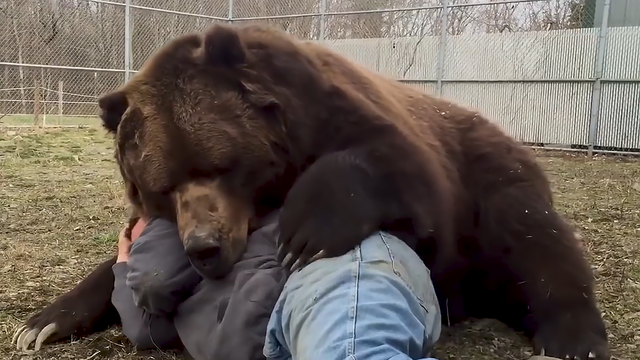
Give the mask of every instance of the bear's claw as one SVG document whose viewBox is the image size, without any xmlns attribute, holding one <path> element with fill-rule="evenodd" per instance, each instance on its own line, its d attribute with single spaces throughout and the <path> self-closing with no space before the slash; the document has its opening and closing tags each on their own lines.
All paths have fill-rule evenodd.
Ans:
<svg viewBox="0 0 640 360">
<path fill-rule="evenodd" d="M 57 332 L 58 328 L 56 323 L 47 324 L 43 329 L 34 329 L 28 328 L 26 324 L 16 330 L 12 339 L 12 344 L 15 343 L 17 350 L 21 350 L 30 353 L 36 352 L 40 350 L 44 342 L 52 335 Z M 34 350 L 30 350 L 28 349 L 30 345 L 35 340 Z"/>
</svg>

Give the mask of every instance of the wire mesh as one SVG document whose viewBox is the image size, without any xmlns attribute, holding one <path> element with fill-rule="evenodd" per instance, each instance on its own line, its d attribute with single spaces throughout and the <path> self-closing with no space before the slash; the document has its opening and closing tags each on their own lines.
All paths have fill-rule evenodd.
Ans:
<svg viewBox="0 0 640 360">
<path fill-rule="evenodd" d="M 99 124 L 96 116 L 97 112 L 97 98 L 102 94 L 122 84 L 124 79 L 124 73 L 120 72 L 91 71 L 83 70 L 66 70 L 47 68 L 23 68 L 6 66 L 2 69 L 3 81 L 0 87 L 0 116 L 5 116 L 0 121 L 4 126 L 22 126 L 33 125 L 44 126 L 91 125 Z M 9 88 L 7 84 L 16 84 Z"/>
<path fill-rule="evenodd" d="M 339 15 L 332 15 L 327 19 L 326 30 L 326 45 L 340 53 L 372 70 L 376 71 L 395 79 L 425 81 L 425 79 L 434 79 L 437 56 L 439 18 L 441 9 L 429 10 L 389 11 L 359 14 Z"/>
<path fill-rule="evenodd" d="M 292 16 L 306 14 L 317 14 L 321 12 L 322 0 L 233 0 L 233 18 L 237 19 L 261 17 Z"/>
<path fill-rule="evenodd" d="M 303 40 L 318 40 L 320 37 L 320 18 L 315 16 L 304 16 L 306 17 L 284 18 L 268 19 L 246 20 L 238 20 L 233 22 L 237 24 L 259 24 L 268 26 L 285 31 Z"/>
<path fill-rule="evenodd" d="M 132 35 L 131 39 L 132 59 L 132 66 L 133 70 L 139 69 L 149 56 L 157 49 L 169 41 L 180 35 L 196 31 L 201 31 L 212 25 L 214 22 L 219 21 L 204 17 L 161 12 L 157 12 L 152 10 L 134 8 L 131 12 L 131 23 Z"/>
<path fill-rule="evenodd" d="M 627 124 L 640 116 L 640 109 L 619 99 L 636 96 L 640 89 L 640 66 L 634 57 L 640 47 L 640 20 L 623 14 L 633 0 L 609 1 L 612 15 L 605 14 L 604 1 L 586 0 L 161 0 L 108 0 L 58 0 L 54 1 L 6 0 L 0 3 L 0 126 L 12 123 L 40 123 L 44 120 L 47 124 L 85 123 L 80 117 L 95 117 L 97 97 L 125 82 L 125 44 L 128 40 L 131 71 L 138 69 L 157 48 L 179 35 L 202 30 L 219 21 L 241 24 L 258 23 L 275 27 L 306 40 L 320 41 L 349 58 L 385 75 L 478 109 L 493 119 L 518 140 L 535 143 L 606 144 L 632 144 L 633 140 L 621 140 L 616 134 L 630 129 L 636 138 L 640 129 Z M 596 138 L 588 138 L 592 109 L 600 120 Z M 599 69 L 595 60 L 603 40 L 609 43 L 604 48 L 604 67 Z M 600 35 L 604 18 L 610 22 L 605 38 Z M 602 81 L 599 96 L 595 96 L 594 83 Z M 125 34 L 127 23 L 131 33 Z"/>
<path fill-rule="evenodd" d="M 123 80 L 122 73 L 113 70 L 122 69 L 124 64 L 124 6 L 81 1 L 38 2 L 23 0 L 12 0 L 0 4 L 0 62 L 13 64 L 0 67 L 0 125 L 42 125 L 43 120 L 47 125 L 84 124 L 91 116 L 95 122 L 96 98 L 100 93 L 117 87 Z M 75 68 L 114 69 L 111 71 L 98 71 L 79 70 Z M 72 68 L 66 70 L 55 67 Z"/>
<path fill-rule="evenodd" d="M 369 0 L 365 1 L 351 0 L 327 0 L 327 9 L 329 13 L 336 13 L 353 12 L 382 10 L 415 8 L 426 7 L 437 7 L 441 5 L 440 0 Z"/>
<path fill-rule="evenodd" d="M 445 60 L 442 71 L 442 95 L 482 110 L 485 114 L 518 140 L 531 143 L 586 144 L 588 135 L 589 103 L 590 88 L 589 79 L 593 78 L 595 72 L 593 63 L 598 33 L 596 29 L 581 29 L 573 20 L 571 2 L 528 2 L 465 6 L 468 2 L 457 0 L 446 14 Z"/>
<path fill-rule="evenodd" d="M 124 7 L 120 6 L 80 1 L 74 4 L 70 2 L 34 2 L 33 7 L 27 6 L 28 0 L 13 0 L 0 10 L 0 57 L 3 62 L 50 65 L 119 69 L 123 68 Z"/>
<path fill-rule="evenodd" d="M 165 10 L 204 16 L 213 16 L 227 18 L 229 6 L 229 0 L 209 0 L 205 1 L 191 0 L 131 0 L 131 5 L 144 7 L 152 9 Z"/>
</svg>

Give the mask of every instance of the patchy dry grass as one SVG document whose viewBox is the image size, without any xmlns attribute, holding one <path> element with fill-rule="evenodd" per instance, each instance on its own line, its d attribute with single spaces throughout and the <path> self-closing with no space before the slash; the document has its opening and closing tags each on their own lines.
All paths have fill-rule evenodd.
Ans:
<svg viewBox="0 0 640 360">
<path fill-rule="evenodd" d="M 116 236 L 125 218 L 118 175 L 112 160 L 111 140 L 100 129 L 42 131 L 20 130 L 16 133 L 0 130 L 0 268 L 0 359 L 130 359 L 147 358 L 135 353 L 116 328 L 112 330 L 73 342 L 50 346 L 35 356 L 22 355 L 9 345 L 13 330 L 32 314 L 69 289 L 114 251 Z M 548 171 L 553 181 L 560 210 L 576 223 L 584 236 L 590 259 L 596 270 L 599 300 L 609 328 L 612 351 L 616 359 L 640 359 L 640 261 L 640 243 L 637 239 L 640 225 L 640 161 L 602 156 L 592 160 L 580 155 L 553 154 L 541 154 L 540 161 Z M 523 359 L 530 355 L 530 347 L 517 335 L 493 321 L 480 321 L 448 330 L 438 346 L 437 355 L 442 359 Z M 152 353 L 152 358 L 173 358 L 167 354 Z"/>
<path fill-rule="evenodd" d="M 42 125 L 43 123 L 48 126 L 61 126 L 65 127 L 74 126 L 99 126 L 101 122 L 98 116 L 66 116 L 68 115 L 61 116 L 53 114 L 44 114 L 39 117 L 38 125 Z M 0 125 L 7 127 L 33 126 L 35 123 L 35 119 L 33 115 L 5 115 L 4 117 L 0 117 Z"/>
</svg>

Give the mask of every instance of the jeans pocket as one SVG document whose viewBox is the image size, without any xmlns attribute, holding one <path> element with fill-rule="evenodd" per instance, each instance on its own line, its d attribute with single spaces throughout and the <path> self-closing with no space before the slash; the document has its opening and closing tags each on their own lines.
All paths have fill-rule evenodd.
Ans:
<svg viewBox="0 0 640 360">
<path fill-rule="evenodd" d="M 420 307 L 423 311 L 422 316 L 422 320 L 425 327 L 425 337 L 424 350 L 426 351 L 433 346 L 440 336 L 441 332 L 441 320 L 440 307 L 433 283 L 430 276 L 430 271 L 416 253 L 407 245 L 399 239 L 389 234 L 381 233 L 381 238 L 387 248 L 391 261 L 394 274 L 397 276 L 415 297 Z"/>
<path fill-rule="evenodd" d="M 430 275 L 430 271 L 419 257 L 406 243 L 394 236 L 386 233 L 381 232 L 380 236 L 388 251 L 394 274 L 399 277 L 406 286 L 415 296 L 424 310 L 430 313 L 439 310 L 439 305 L 435 290 Z"/>
</svg>

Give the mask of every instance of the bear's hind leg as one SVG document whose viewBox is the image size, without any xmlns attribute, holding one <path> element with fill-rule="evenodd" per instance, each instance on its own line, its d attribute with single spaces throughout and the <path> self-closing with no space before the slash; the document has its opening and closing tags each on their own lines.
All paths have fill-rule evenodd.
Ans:
<svg viewBox="0 0 640 360">
<path fill-rule="evenodd" d="M 501 265 L 511 274 L 512 282 L 506 290 L 510 297 L 516 294 L 515 298 L 523 299 L 530 312 L 528 317 L 523 319 L 523 328 L 533 336 L 534 351 L 555 357 L 609 359 L 606 329 L 595 300 L 592 272 L 579 246 L 573 230 L 553 208 L 548 195 L 540 185 L 532 182 L 521 181 L 509 186 L 503 186 L 485 195 L 480 203 L 478 229 L 479 244 L 485 256 Z M 504 313 L 500 317 L 507 318 L 514 314 Z M 506 312 L 515 307 L 505 307 Z"/>
</svg>

